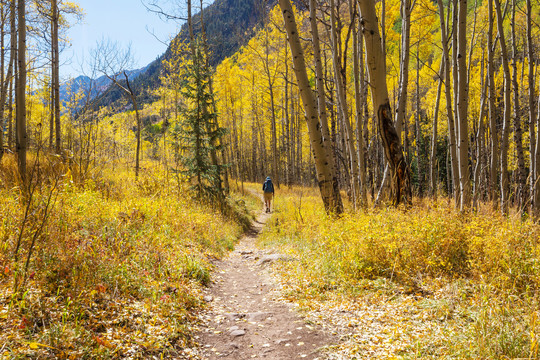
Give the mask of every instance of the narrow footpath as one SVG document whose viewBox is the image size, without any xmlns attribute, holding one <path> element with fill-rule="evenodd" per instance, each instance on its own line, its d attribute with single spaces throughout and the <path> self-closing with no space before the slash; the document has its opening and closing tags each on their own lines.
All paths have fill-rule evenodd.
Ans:
<svg viewBox="0 0 540 360">
<path fill-rule="evenodd" d="M 275 261 L 287 261 L 283 256 L 258 249 L 256 245 L 256 239 L 271 214 L 262 213 L 254 223 L 252 229 L 241 239 L 234 252 L 217 264 L 213 283 L 207 291 L 205 299 L 209 304 L 209 309 L 203 316 L 203 324 L 197 336 L 197 340 L 201 347 L 198 354 L 204 359 L 233 359 L 237 360 L 259 358 L 277 360 L 300 359 L 323 359 L 320 349 L 331 342 L 331 337 L 315 325 L 311 325 L 298 315 L 292 304 L 279 301 L 279 290 L 270 275 L 271 263 Z"/>
</svg>

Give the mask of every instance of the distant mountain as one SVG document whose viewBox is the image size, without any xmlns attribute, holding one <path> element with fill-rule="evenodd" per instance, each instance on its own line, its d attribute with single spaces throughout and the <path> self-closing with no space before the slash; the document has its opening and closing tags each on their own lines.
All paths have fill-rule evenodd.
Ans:
<svg viewBox="0 0 540 360">
<path fill-rule="evenodd" d="M 82 75 L 63 83 L 60 87 L 60 97 L 61 101 L 65 103 L 71 99 L 74 95 L 81 91 L 86 94 L 92 88 L 92 97 L 96 96 L 99 93 L 105 89 L 110 85 L 111 81 L 103 75 L 97 79 L 92 79 L 87 76 Z"/>
<path fill-rule="evenodd" d="M 227 57 L 232 55 L 248 42 L 255 32 L 255 28 L 262 23 L 263 14 L 269 10 L 269 5 L 265 1 L 257 0 L 217 0 L 203 10 L 204 23 L 210 51 L 210 65 L 216 66 Z M 160 56 L 146 67 L 146 70 L 132 81 L 132 86 L 137 93 L 140 102 L 149 102 L 153 100 L 152 90 L 157 88 L 161 85 L 160 78 L 163 60 L 171 58 L 171 51 L 170 46 L 164 54 Z M 116 88 L 112 88 L 100 99 L 100 106 L 110 105 L 123 97 L 121 90 Z M 194 34 L 201 34 L 201 16 L 198 12 L 193 18 Z M 187 24 L 183 24 L 177 38 L 188 42 L 189 36 Z M 273 0 L 269 3 L 277 2 Z"/>
<path fill-rule="evenodd" d="M 112 81 L 104 75 L 96 79 L 92 79 L 84 74 L 73 79 L 71 79 L 60 85 L 60 100 L 65 104 L 76 94 L 81 90 L 85 95 L 91 90 L 91 99 L 103 93 L 112 85 Z M 132 70 L 126 72 L 130 81 L 132 81 L 141 75 L 145 73 L 149 66 L 146 66 L 140 69 Z M 124 78 L 122 74 L 121 78 Z"/>
</svg>

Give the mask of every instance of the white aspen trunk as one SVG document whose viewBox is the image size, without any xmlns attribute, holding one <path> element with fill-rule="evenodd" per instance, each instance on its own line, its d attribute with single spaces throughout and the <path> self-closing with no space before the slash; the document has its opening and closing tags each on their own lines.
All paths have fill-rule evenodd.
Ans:
<svg viewBox="0 0 540 360">
<path fill-rule="evenodd" d="M 530 158 L 530 169 L 531 173 L 530 178 L 530 190 L 531 210 L 536 213 L 540 213 L 540 202 L 535 201 L 535 192 L 538 164 L 535 155 L 537 139 L 535 132 L 535 126 L 534 119 L 536 118 L 535 95 L 535 72 L 534 74 L 535 65 L 534 48 L 532 38 L 532 7 L 531 0 L 526 0 L 526 6 L 527 10 L 526 17 L 527 29 L 526 27 L 527 46 L 528 68 L 529 72 L 528 77 L 528 93 L 529 115 L 529 132 L 530 144 L 529 148 Z"/>
<path fill-rule="evenodd" d="M 18 77 L 16 93 L 16 118 L 17 140 L 17 152 L 19 173 L 23 184 L 26 184 L 26 164 L 27 142 L 26 119 L 26 79 L 27 75 L 26 62 L 26 7 L 25 0 L 18 0 L 18 56 L 17 60 L 18 66 Z"/>
<path fill-rule="evenodd" d="M 407 107 L 409 72 L 410 54 L 410 25 L 411 7 L 410 0 L 402 0 L 401 10 L 402 20 L 401 45 L 400 78 L 399 85 L 398 102 L 396 110 L 395 125 L 400 140 L 403 127 L 403 123 L 407 108 Z"/>
<path fill-rule="evenodd" d="M 332 47 L 334 70 L 334 76 L 336 84 L 337 95 L 342 117 L 342 123 L 344 126 L 344 130 L 343 134 L 348 155 L 348 159 L 347 164 L 349 165 L 351 177 L 350 178 L 353 204 L 356 209 L 360 200 L 359 175 L 358 157 L 357 156 L 354 143 L 354 134 L 349 119 L 349 111 L 347 103 L 345 85 L 344 87 L 345 80 L 342 75 L 340 61 L 340 55 L 338 43 L 339 40 L 337 35 L 336 24 L 335 5 L 334 0 L 330 0 L 331 27 Z"/>
<path fill-rule="evenodd" d="M 517 64 L 518 60 L 518 54 L 515 24 L 516 6 L 517 8 L 516 0 L 513 0 L 511 25 L 512 43 L 512 84 L 514 99 L 513 97 L 514 137 L 514 141 L 517 158 L 517 168 L 518 172 L 517 177 L 517 191 L 516 198 L 519 209 L 522 210 L 526 200 L 525 194 L 527 185 L 526 183 L 525 162 L 524 158 L 522 132 L 521 121 L 521 115 L 519 89 L 517 78 L 518 74 Z"/>
<path fill-rule="evenodd" d="M 491 139 L 491 152 L 490 175 L 490 199 L 493 204 L 493 209 L 497 209 L 498 197 L 498 183 L 499 151 L 499 137 L 496 120 L 497 112 L 495 101 L 495 71 L 493 41 L 493 27 L 494 23 L 493 14 L 493 0 L 488 0 L 488 16 L 489 20 L 488 27 L 488 38 L 487 42 L 488 52 L 488 68 L 489 90 L 489 127 Z"/>
<path fill-rule="evenodd" d="M 316 78 L 317 96 L 318 109 L 319 121 L 321 125 L 322 134 L 324 139 L 330 141 L 330 133 L 328 125 L 328 120 L 326 110 L 326 99 L 324 81 L 324 76 L 321 58 L 321 54 L 319 36 L 316 18 L 316 9 L 315 0 L 309 0 L 310 14 L 310 22 L 312 37 L 312 41 L 314 56 Z"/>
<path fill-rule="evenodd" d="M 59 43 L 58 45 L 59 37 L 59 12 L 57 0 L 51 0 L 52 20 L 52 32 L 51 36 L 52 44 L 52 66 L 53 70 L 52 75 L 52 86 L 54 97 L 53 109 L 55 128 L 55 150 L 57 154 L 61 154 L 61 129 L 60 106 L 60 89 L 59 66 Z"/>
<path fill-rule="evenodd" d="M 446 108 L 448 123 L 451 171 L 453 192 L 456 203 L 458 198 L 456 188 L 459 183 L 458 174 L 455 128 L 454 114 L 452 107 L 453 101 L 452 97 L 450 69 L 450 59 L 448 46 L 447 27 L 449 15 L 449 9 L 447 15 L 447 22 L 444 18 L 444 6 L 442 0 L 437 0 L 439 11 L 439 15 L 441 27 L 441 43 L 443 51 L 443 58 L 446 65 L 444 71 L 444 80 L 446 100 Z"/>
<path fill-rule="evenodd" d="M 443 58 L 439 72 L 439 81 L 438 83 L 436 100 L 434 112 L 433 127 L 431 147 L 430 166 L 430 174 L 431 192 L 434 199 L 436 200 L 438 195 L 438 177 L 436 157 L 437 152 L 438 124 L 438 119 L 439 111 L 443 80 L 443 74 L 445 70 L 445 63 Z"/>
<path fill-rule="evenodd" d="M 358 39 L 358 33 L 355 24 L 352 31 L 353 39 L 353 60 L 354 82 L 355 93 L 356 113 L 356 122 L 357 152 L 359 166 L 360 188 L 360 198 L 361 204 L 364 208 L 367 207 L 367 195 L 366 172 L 365 155 L 364 151 L 363 116 L 364 101 L 363 97 L 363 57 L 363 50 L 360 52 L 360 43 Z M 351 19 L 354 19 L 356 14 L 355 6 L 351 0 L 349 3 Z"/>
<path fill-rule="evenodd" d="M 5 9 L 3 1 L 0 5 L 0 17 L 1 21 L 0 36 L 0 94 L 1 92 L 0 101 L 0 163 L 4 153 L 4 133 L 5 119 L 4 115 L 5 103 L 5 97 L 7 86 L 7 81 L 5 81 L 5 50 L 4 52 L 5 44 L 5 32 L 4 28 L 5 24 Z"/>
<path fill-rule="evenodd" d="M 365 42 L 368 68 L 374 108 L 377 113 L 378 126 L 384 148 L 386 158 L 390 166 L 392 182 L 394 204 L 397 205 L 402 201 L 407 204 L 411 204 L 412 196 L 409 169 L 405 159 L 398 135 L 392 120 L 392 113 L 388 96 L 388 90 L 386 84 L 386 68 L 379 65 L 384 63 L 384 54 L 382 50 L 382 44 L 375 9 L 375 4 L 373 0 L 367 0 L 359 2 L 361 15 L 360 24 L 361 24 Z"/>
<path fill-rule="evenodd" d="M 535 196 L 534 200 L 534 204 L 536 211 L 536 215 L 540 217 L 540 95 L 538 101 L 537 115 L 536 122 L 536 136 L 537 142 L 536 140 L 535 159 L 535 188 L 534 192 Z"/>
<path fill-rule="evenodd" d="M 416 74 L 416 95 L 415 104 L 416 109 L 415 113 L 416 147 L 416 159 L 417 171 L 418 189 L 418 193 L 419 197 L 423 197 L 423 183 L 424 173 L 422 168 L 421 153 L 421 141 L 422 137 L 420 121 L 420 84 L 419 86 L 420 77 L 419 72 L 420 72 L 419 49 L 419 40 L 417 43 L 416 61 L 417 59 Z"/>
<path fill-rule="evenodd" d="M 469 147 L 468 130 L 468 86 L 467 59 L 467 43 L 466 39 L 467 21 L 467 0 L 459 0 L 458 27 L 458 53 L 457 57 L 458 73 L 458 129 L 459 139 L 458 148 L 460 187 L 460 210 L 463 211 L 471 206 L 471 187 L 468 160 L 469 162 L 468 151 Z"/>
<path fill-rule="evenodd" d="M 482 55 L 480 76 L 481 82 L 481 96 L 479 116 L 478 123 L 478 128 L 476 138 L 476 149 L 477 157 L 475 166 L 474 171 L 474 180 L 473 203 L 473 209 L 478 209 L 478 200 L 480 196 L 480 192 L 481 174 L 483 166 L 484 132 L 484 121 L 486 101 L 487 84 L 488 80 L 487 78 L 484 78 L 484 51 Z"/>
<path fill-rule="evenodd" d="M 330 213 L 343 213 L 343 207 L 339 190 L 337 178 L 333 173 L 333 158 L 330 150 L 323 138 L 318 117 L 318 108 L 308 79 L 303 52 L 293 11 L 290 0 L 279 0 L 279 4 L 282 11 L 284 21 L 293 60 L 294 69 L 307 120 L 308 130 L 316 168 L 318 184 L 326 211 Z"/>
<path fill-rule="evenodd" d="M 509 136 L 509 132 L 511 116 L 511 81 L 505 37 L 501 7 L 499 0 L 494 0 L 497 19 L 498 33 L 502 59 L 504 79 L 504 109 L 503 126 L 501 144 L 501 162 L 500 166 L 501 178 L 501 210 L 503 214 L 508 214 L 510 191 L 508 169 L 508 158 Z"/>
</svg>

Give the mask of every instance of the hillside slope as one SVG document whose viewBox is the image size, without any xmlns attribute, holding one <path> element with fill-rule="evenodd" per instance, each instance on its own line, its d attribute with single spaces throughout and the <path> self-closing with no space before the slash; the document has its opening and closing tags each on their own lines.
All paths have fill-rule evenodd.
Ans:
<svg viewBox="0 0 540 360">
<path fill-rule="evenodd" d="M 264 3 L 256 0 L 217 0 L 203 10 L 204 23 L 210 50 L 210 64 L 215 67 L 224 59 L 233 54 L 253 36 L 254 30 L 262 21 L 262 15 L 267 9 Z M 161 86 L 159 77 L 162 69 L 162 62 L 171 56 L 170 46 L 164 54 L 148 65 L 146 71 L 133 80 L 132 84 L 141 102 L 147 102 L 152 100 L 151 90 Z M 121 90 L 114 88 L 103 97 L 99 103 L 100 106 L 107 106 L 117 101 L 123 97 Z M 193 18 L 195 36 L 201 32 L 201 16 L 198 12 Z M 187 41 L 189 36 L 187 24 L 183 24 L 177 38 Z"/>
</svg>

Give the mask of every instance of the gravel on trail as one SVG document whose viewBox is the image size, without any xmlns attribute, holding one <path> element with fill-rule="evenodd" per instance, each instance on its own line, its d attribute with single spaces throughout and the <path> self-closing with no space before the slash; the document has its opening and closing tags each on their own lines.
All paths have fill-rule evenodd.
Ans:
<svg viewBox="0 0 540 360">
<path fill-rule="evenodd" d="M 278 261 L 287 261 L 292 260 L 280 254 L 270 254 L 257 248 L 256 241 L 258 235 L 271 215 L 263 212 L 254 223 L 252 229 L 241 239 L 234 252 L 217 263 L 213 284 L 208 288 L 204 298 L 208 303 L 208 309 L 202 316 L 203 321 L 195 340 L 200 344 L 199 355 L 203 359 L 233 359 L 238 360 L 258 358 L 277 360 L 300 359 L 324 359 L 320 350 L 330 344 L 332 336 L 316 325 L 311 324 L 297 313 L 293 304 L 280 301 L 279 288 L 271 278 L 271 263 Z"/>
</svg>

